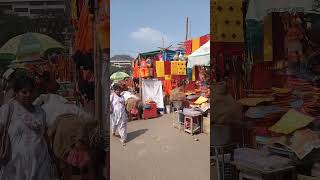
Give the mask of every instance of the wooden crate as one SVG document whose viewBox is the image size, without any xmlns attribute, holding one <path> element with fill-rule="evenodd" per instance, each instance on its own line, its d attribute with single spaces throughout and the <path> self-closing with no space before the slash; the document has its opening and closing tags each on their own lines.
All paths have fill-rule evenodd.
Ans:
<svg viewBox="0 0 320 180">
<path fill-rule="evenodd" d="M 203 117 L 203 132 L 206 134 L 210 134 L 210 117 Z"/>
</svg>

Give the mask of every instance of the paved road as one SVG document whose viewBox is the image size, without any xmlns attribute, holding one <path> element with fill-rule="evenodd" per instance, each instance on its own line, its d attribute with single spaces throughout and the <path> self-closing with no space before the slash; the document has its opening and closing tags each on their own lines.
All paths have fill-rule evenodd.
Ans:
<svg viewBox="0 0 320 180">
<path fill-rule="evenodd" d="M 133 121 L 128 123 L 128 141 L 129 141 L 125 147 L 122 146 L 118 138 L 111 137 L 111 163 L 111 179 L 114 180 L 209 180 L 210 174 L 209 143 L 210 139 L 209 135 L 201 134 L 196 136 L 200 141 L 195 141 L 192 136 L 172 127 L 172 119 L 178 116 L 174 114 L 165 115 L 159 118 L 154 119 Z"/>
</svg>

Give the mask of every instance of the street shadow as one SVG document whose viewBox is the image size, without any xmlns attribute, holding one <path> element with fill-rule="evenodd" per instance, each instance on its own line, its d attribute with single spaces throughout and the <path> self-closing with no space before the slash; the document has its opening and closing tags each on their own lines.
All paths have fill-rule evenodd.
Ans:
<svg viewBox="0 0 320 180">
<path fill-rule="evenodd" d="M 133 140 L 143 134 L 147 131 L 149 130 L 147 129 L 141 129 L 139 130 L 138 130 L 128 133 L 127 138 L 127 142 L 129 142 Z"/>
</svg>

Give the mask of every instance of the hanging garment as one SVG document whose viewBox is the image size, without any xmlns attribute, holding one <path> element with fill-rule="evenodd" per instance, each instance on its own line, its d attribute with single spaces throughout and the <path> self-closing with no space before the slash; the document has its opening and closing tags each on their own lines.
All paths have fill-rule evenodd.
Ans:
<svg viewBox="0 0 320 180">
<path fill-rule="evenodd" d="M 179 75 L 179 61 L 171 61 L 171 75 Z"/>
<path fill-rule="evenodd" d="M 186 75 L 186 62 L 184 61 L 178 61 L 178 75 L 182 75 L 182 76 Z"/>
<path fill-rule="evenodd" d="M 246 25 L 246 44 L 248 55 L 248 59 L 249 57 L 251 61 L 256 62 L 263 59 L 263 27 L 262 23 L 259 22 L 254 20 L 247 20 Z"/>
<path fill-rule="evenodd" d="M 200 38 L 196 38 L 192 40 L 192 52 L 193 52 L 200 48 Z"/>
<path fill-rule="evenodd" d="M 186 55 L 190 55 L 192 52 L 192 40 L 188 40 L 186 41 L 185 42 L 185 53 Z"/>
<path fill-rule="evenodd" d="M 240 0 L 215 0 L 215 4 L 214 2 L 212 8 L 212 16 L 213 16 L 211 24 L 211 28 L 213 36 L 212 38 L 214 42 L 244 42 L 243 28 L 243 24 L 242 1 Z"/>
<path fill-rule="evenodd" d="M 139 78 L 139 66 L 137 65 L 136 64 L 133 68 L 133 77 L 135 78 Z"/>
<path fill-rule="evenodd" d="M 272 18 L 272 38 L 276 40 L 277 41 L 273 42 L 273 51 L 274 59 L 277 60 L 283 60 L 285 57 L 285 31 L 283 23 L 281 18 L 280 13 L 273 13 Z"/>
<path fill-rule="evenodd" d="M 165 61 L 164 63 L 165 75 L 171 75 L 171 62 L 169 61 Z"/>
<path fill-rule="evenodd" d="M 272 33 L 273 35 L 272 28 L 272 17 L 273 16 L 269 15 L 264 19 L 264 61 L 273 61 L 273 42 Z"/>
<path fill-rule="evenodd" d="M 192 72 L 193 68 L 187 68 L 187 76 L 189 80 L 192 80 L 192 74 L 193 70 Z"/>
<path fill-rule="evenodd" d="M 164 73 L 165 69 L 165 66 L 164 61 L 156 61 L 156 75 L 159 79 L 159 77 L 162 78 L 165 76 L 165 71 Z"/>
<path fill-rule="evenodd" d="M 140 68 L 140 76 L 143 77 L 148 77 L 149 75 L 149 69 L 147 68 Z"/>
<path fill-rule="evenodd" d="M 164 91 L 166 96 L 169 96 L 171 94 L 172 88 L 171 80 L 164 80 L 163 85 L 164 83 Z"/>
</svg>

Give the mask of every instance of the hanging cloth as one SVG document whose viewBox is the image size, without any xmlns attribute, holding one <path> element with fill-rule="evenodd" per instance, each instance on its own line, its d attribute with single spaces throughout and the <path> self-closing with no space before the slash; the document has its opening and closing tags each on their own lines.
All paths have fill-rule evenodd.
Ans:
<svg viewBox="0 0 320 180">
<path fill-rule="evenodd" d="M 192 40 L 192 52 L 193 52 L 200 48 L 200 38 L 196 38 Z"/>
<path fill-rule="evenodd" d="M 179 61 L 171 61 L 171 75 L 179 75 Z"/>
<path fill-rule="evenodd" d="M 165 75 L 171 75 L 171 62 L 169 61 L 164 61 L 164 67 Z"/>
<path fill-rule="evenodd" d="M 172 89 L 172 85 L 171 80 L 164 80 L 163 85 L 164 83 L 164 90 L 166 96 L 167 94 L 167 96 L 171 94 Z"/>
<path fill-rule="evenodd" d="M 165 75 L 165 71 L 164 73 L 165 68 L 164 61 L 156 61 L 156 76 L 159 78 L 163 78 Z"/>
<path fill-rule="evenodd" d="M 184 45 L 185 43 L 185 53 L 186 55 L 190 55 L 192 52 L 192 40 L 189 40 L 185 41 Z"/>
</svg>

